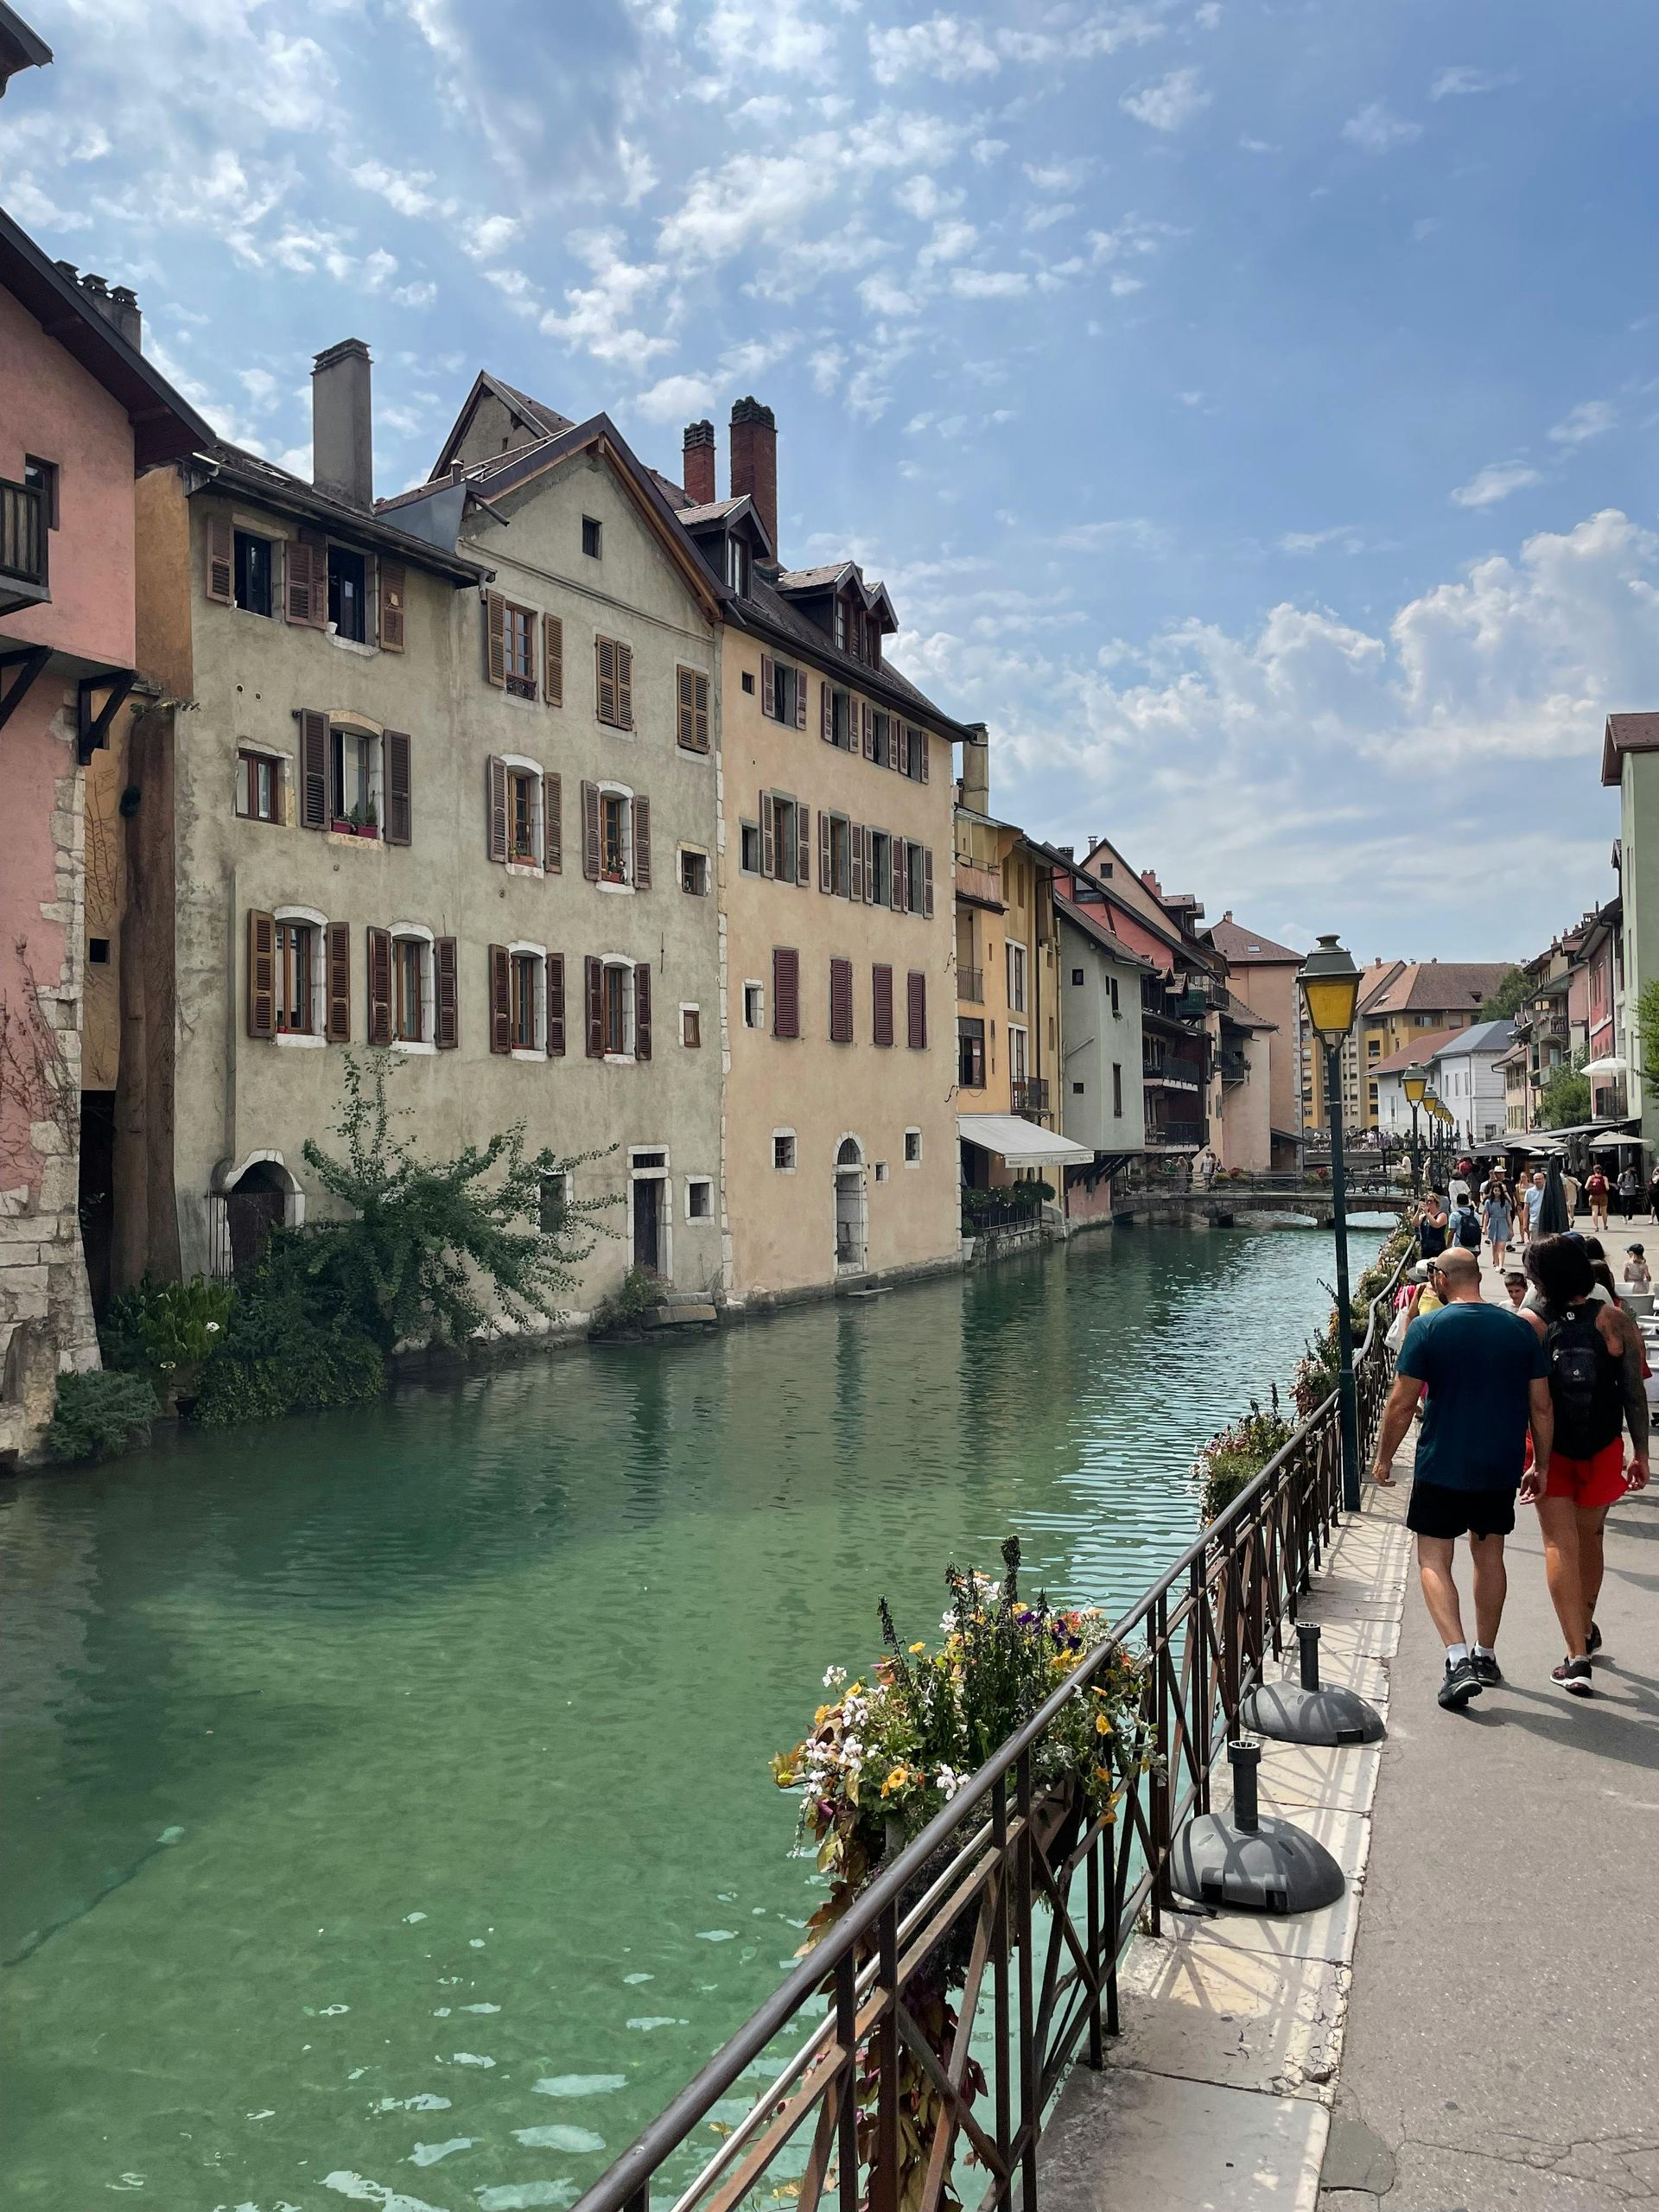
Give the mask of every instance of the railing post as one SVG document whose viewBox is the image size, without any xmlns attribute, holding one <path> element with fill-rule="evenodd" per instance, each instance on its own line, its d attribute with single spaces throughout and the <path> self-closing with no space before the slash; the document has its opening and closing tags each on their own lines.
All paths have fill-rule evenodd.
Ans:
<svg viewBox="0 0 1659 2212">
<path fill-rule="evenodd" d="M 1021 2130 L 1021 2180 L 1024 2208 L 1034 2212 L 1037 2202 L 1037 2145 L 1040 2118 L 1040 2062 L 1035 2045 L 1033 1978 L 1033 1815 L 1030 1753 L 1024 1750 L 1016 1762 L 1016 1806 L 1021 1828 L 1017 1853 L 1017 1887 Z"/>
<path fill-rule="evenodd" d="M 1170 1677 L 1166 1595 L 1160 1594 L 1155 1601 L 1147 1627 L 1154 1672 L 1157 1739 L 1164 1756 L 1149 1777 L 1148 1823 L 1154 1863 L 1149 1899 L 1151 1930 L 1154 1936 L 1160 1932 L 1162 1910 L 1172 1904 L 1167 1867 L 1170 1840 L 1173 1749 L 1171 1740 L 1173 1703 Z"/>
<path fill-rule="evenodd" d="M 836 2037 L 846 2059 L 837 2121 L 838 2142 L 838 2191 L 841 2212 L 859 2212 L 860 2199 L 857 2132 L 858 2071 L 856 2042 L 856 1961 L 850 1949 L 838 1961 L 836 1979 Z"/>
<path fill-rule="evenodd" d="M 893 1899 L 880 1914 L 878 1929 L 878 1966 L 875 1989 L 884 2005 L 874 2032 L 878 2088 L 876 2133 L 869 2188 L 870 2212 L 899 2212 L 900 2041 L 898 2025 L 898 1903 Z"/>
<path fill-rule="evenodd" d="M 1210 1812 L 1210 1778 L 1214 1713 L 1210 1668 L 1212 1646 L 1204 1560 L 1198 1557 L 1189 1566 L 1189 1647 L 1193 1649 L 1192 1689 L 1189 1702 L 1189 1727 L 1196 1734 L 1198 1773 L 1196 1809 L 1200 1815 Z"/>
<path fill-rule="evenodd" d="M 1011 2107 L 1008 2052 L 1009 2017 L 1008 1966 L 1009 1952 L 1008 1889 L 1011 1874 L 1007 1834 L 1006 1776 L 1000 1773 L 992 1786 L 991 1806 L 993 1846 L 998 1866 L 993 1937 L 994 1990 L 994 2044 L 995 2138 L 998 2150 L 1006 2164 L 1011 2140 Z"/>
</svg>

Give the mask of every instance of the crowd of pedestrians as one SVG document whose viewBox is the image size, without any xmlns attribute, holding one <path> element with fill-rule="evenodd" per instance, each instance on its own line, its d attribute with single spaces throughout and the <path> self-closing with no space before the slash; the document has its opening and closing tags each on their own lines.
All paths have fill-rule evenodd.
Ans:
<svg viewBox="0 0 1659 2212">
<path fill-rule="evenodd" d="M 1611 1204 L 1628 1223 L 1644 1198 L 1659 1220 L 1659 1168 L 1649 1186 L 1628 1166 L 1611 1177 L 1597 1166 L 1583 1180 L 1534 1172 L 1515 1192 L 1499 1167 L 1477 1185 L 1467 1160 L 1417 1211 L 1421 1258 L 1389 1333 L 1397 1373 L 1384 1408 L 1370 1471 L 1378 1484 L 1391 1485 L 1393 1461 L 1414 1419 L 1420 1422 L 1406 1522 L 1415 1535 L 1422 1594 L 1446 1652 L 1438 1702 L 1452 1711 L 1503 1681 L 1496 1650 L 1508 1585 L 1503 1540 L 1515 1529 L 1517 1503 L 1537 1511 L 1548 1591 L 1567 1648 L 1552 1679 L 1575 1698 L 1594 1694 L 1593 1661 L 1603 1640 L 1594 1617 L 1603 1575 L 1603 1530 L 1609 1509 L 1649 1482 L 1648 1364 L 1642 1331 L 1624 1303 L 1600 1237 L 1570 1226 L 1586 1205 L 1593 1228 L 1606 1229 Z M 1473 1638 L 1468 1637 L 1454 1568 L 1458 1541 L 1468 1539 L 1472 1572 Z M 1651 1287 L 1643 1245 L 1627 1245 L 1620 1276 L 1625 1298 Z M 1483 1292 L 1483 1246 L 1503 1283 L 1503 1302 L 1488 1302 Z"/>
</svg>

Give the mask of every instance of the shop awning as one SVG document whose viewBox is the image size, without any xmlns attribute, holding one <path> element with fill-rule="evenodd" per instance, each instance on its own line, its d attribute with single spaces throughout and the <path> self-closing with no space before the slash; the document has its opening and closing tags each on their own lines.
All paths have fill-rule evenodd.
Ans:
<svg viewBox="0 0 1659 2212">
<path fill-rule="evenodd" d="M 1016 1115 L 959 1115 L 959 1137 L 1001 1157 L 1008 1166 L 1065 1166 L 1092 1162 L 1093 1151 Z"/>
</svg>

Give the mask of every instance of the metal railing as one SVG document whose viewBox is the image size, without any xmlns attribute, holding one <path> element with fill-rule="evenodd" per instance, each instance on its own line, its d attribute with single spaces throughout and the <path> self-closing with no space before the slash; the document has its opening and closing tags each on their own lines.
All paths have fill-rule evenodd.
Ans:
<svg viewBox="0 0 1659 2212">
<path fill-rule="evenodd" d="M 0 478 L 0 576 L 42 588 L 48 583 L 48 531 L 43 493 L 40 487 Z"/>
<path fill-rule="evenodd" d="M 958 989 L 957 996 L 960 1001 L 973 1003 L 982 1003 L 984 999 L 983 972 L 980 968 L 959 966 L 957 971 Z"/>
<path fill-rule="evenodd" d="M 751 2018 L 579 2202 L 575 2212 L 651 2212 L 654 2195 L 677 2212 L 725 2212 L 792 2196 L 798 2212 L 817 2212 L 828 2195 L 841 2212 L 899 2212 L 904 2130 L 918 2136 L 926 2160 L 915 2212 L 937 2212 L 964 2183 L 957 2152 L 969 2152 L 985 2181 L 974 2212 L 1039 2212 L 1038 2143 L 1045 2118 L 1068 2067 L 1079 2054 L 1096 2070 L 1118 2024 L 1117 1962 L 1143 1911 L 1154 1935 L 1171 1906 L 1169 1854 L 1185 1821 L 1210 1808 L 1212 1773 L 1238 1724 L 1242 1698 L 1285 1649 L 1286 1632 L 1336 1524 L 1342 1497 L 1338 1402 L 1333 1392 L 1262 1472 L 1114 1625 L 1108 1637 L 873 1882 Z M 1033 1788 L 1033 1752 L 1057 1715 L 1092 1686 L 1131 1638 L 1144 1650 L 1141 1725 L 1154 1731 L 1160 1758 L 1149 1771 L 1128 1776 L 1115 1808 L 1091 1815 Z M 1383 1338 L 1392 1300 L 1376 1299 L 1356 1365 L 1361 1464 L 1374 1443 L 1391 1369 Z M 778 2062 L 769 2088 L 705 2160 L 700 2136 L 752 2066 Z M 955 2021 L 942 2050 L 916 2017 L 959 1986 Z M 690 2150 L 700 2164 L 671 2182 L 664 2169 Z M 923 2093 L 902 2109 L 905 2075 Z M 772 2046 L 798 2033 L 799 2047 L 781 2056 Z"/>
<path fill-rule="evenodd" d="M 1011 1084 L 1011 1100 L 1013 1109 L 1016 1114 L 1047 1113 L 1050 1106 L 1050 1085 L 1047 1078 L 1028 1077 L 1014 1079 Z"/>
<path fill-rule="evenodd" d="M 1202 1086 L 1204 1073 L 1202 1063 L 1196 1059 L 1179 1055 L 1167 1054 L 1160 1058 L 1155 1055 L 1143 1056 L 1143 1081 L 1195 1090 Z"/>
<path fill-rule="evenodd" d="M 1170 1121 L 1147 1127 L 1145 1141 L 1147 1150 L 1189 1148 L 1196 1149 L 1205 1141 L 1205 1125 L 1202 1121 Z"/>
</svg>

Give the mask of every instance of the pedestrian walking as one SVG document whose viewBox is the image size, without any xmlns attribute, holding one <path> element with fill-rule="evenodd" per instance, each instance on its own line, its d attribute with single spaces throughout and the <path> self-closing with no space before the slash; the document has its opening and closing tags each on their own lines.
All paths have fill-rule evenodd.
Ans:
<svg viewBox="0 0 1659 2212">
<path fill-rule="evenodd" d="M 1539 1211 L 1542 1205 L 1546 1188 L 1546 1178 L 1543 1171 L 1535 1171 L 1523 1193 L 1523 1217 L 1526 1236 L 1529 1243 L 1536 1232 Z"/>
<path fill-rule="evenodd" d="M 1563 1188 L 1569 1226 L 1576 1218 L 1580 1201 L 1581 1187 L 1578 1179 L 1568 1171 L 1564 1171 L 1562 1178 Z"/>
<path fill-rule="evenodd" d="M 1649 1182 L 1647 1194 L 1649 1213 L 1659 1224 L 1659 1164 L 1656 1166 Z"/>
<path fill-rule="evenodd" d="M 1217 1156 L 1211 1147 L 1206 1145 L 1198 1161 L 1198 1174 L 1205 1191 L 1208 1192 L 1213 1185 L 1219 1164 Z"/>
<path fill-rule="evenodd" d="M 1633 1166 L 1627 1165 L 1621 1169 L 1618 1181 L 1618 1193 L 1621 1207 L 1622 1218 L 1627 1222 L 1632 1217 L 1641 1192 L 1641 1185 Z"/>
<path fill-rule="evenodd" d="M 1415 1535 L 1422 1595 L 1446 1654 L 1438 1703 L 1452 1711 L 1503 1680 L 1495 1650 L 1507 1587 L 1503 1541 L 1513 1530 L 1517 1495 L 1528 1503 L 1542 1493 L 1550 1466 L 1553 1420 L 1545 1344 L 1522 1319 L 1483 1301 L 1478 1258 L 1453 1248 L 1431 1264 L 1430 1282 L 1446 1301 L 1440 1311 L 1415 1319 L 1408 1332 L 1383 1415 L 1372 1465 L 1374 1481 L 1391 1485 L 1393 1458 L 1407 1433 L 1421 1389 L 1427 1390 L 1406 1522 Z M 1475 1637 L 1472 1649 L 1466 1639 L 1454 1570 L 1458 1539 L 1467 1535 L 1472 1564 Z M 1533 1465 L 1524 1465 L 1529 1432 L 1533 1442 Z"/>
<path fill-rule="evenodd" d="M 1417 1234 L 1421 1257 L 1425 1260 L 1434 1258 L 1445 1250 L 1447 1240 L 1448 1216 L 1438 1193 L 1432 1190 L 1427 1192 L 1417 1222 Z"/>
<path fill-rule="evenodd" d="M 1592 1299 L 1592 1262 L 1581 1238 L 1561 1236 L 1541 1238 L 1529 1255 L 1529 1268 L 1543 1300 L 1542 1313 L 1528 1317 L 1545 1357 L 1552 1411 L 1552 1450 L 1547 1454 L 1545 1481 L 1535 1486 L 1550 1596 L 1568 1648 L 1551 1678 L 1575 1697 L 1593 1695 L 1592 1656 L 1603 1641 L 1593 1618 L 1604 1573 L 1604 1530 L 1607 1510 L 1630 1491 L 1644 1489 L 1649 1478 L 1649 1414 L 1644 1387 L 1640 1331 L 1617 1304 Z M 1624 1465 L 1624 1432 L 1627 1426 L 1632 1450 L 1628 1475 Z"/>
<path fill-rule="evenodd" d="M 1590 1205 L 1592 1229 L 1604 1231 L 1608 1228 L 1607 1210 L 1609 1193 L 1608 1178 L 1599 1165 L 1595 1165 L 1586 1180 L 1585 1189 Z"/>
<path fill-rule="evenodd" d="M 1461 1198 L 1454 1198 L 1452 1211 L 1449 1217 L 1448 1243 L 1478 1255 L 1482 1240 L 1481 1222 L 1469 1202 L 1466 1191 Z"/>
<path fill-rule="evenodd" d="M 1492 1248 L 1491 1255 L 1494 1268 L 1503 1271 L 1512 1232 L 1512 1219 L 1507 1191 L 1500 1181 L 1495 1179 L 1489 1186 L 1482 1212 L 1482 1225 Z"/>
</svg>

